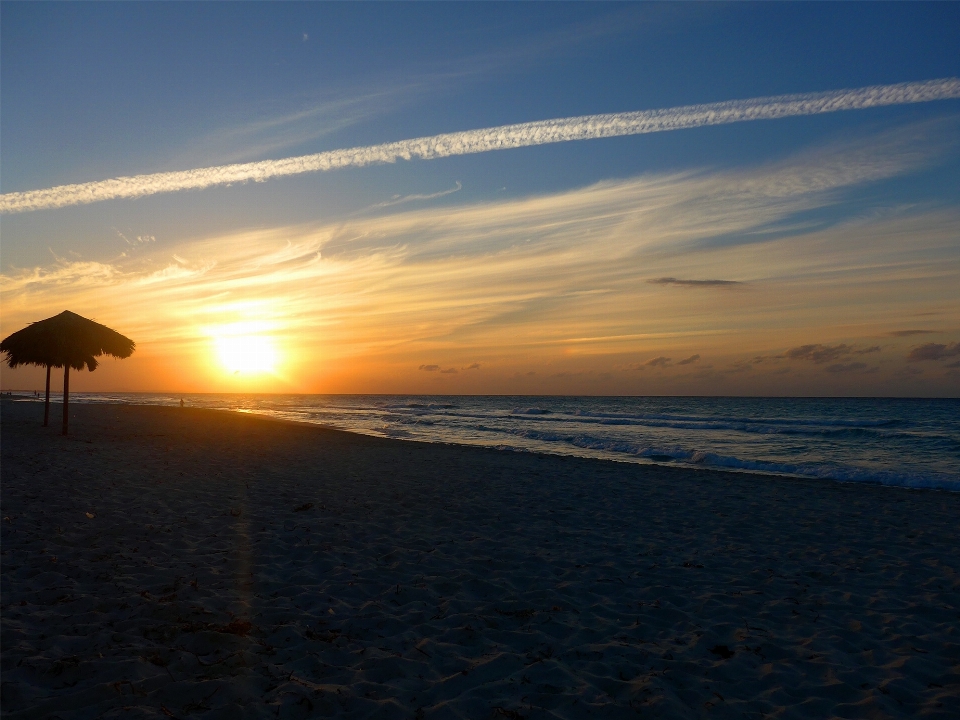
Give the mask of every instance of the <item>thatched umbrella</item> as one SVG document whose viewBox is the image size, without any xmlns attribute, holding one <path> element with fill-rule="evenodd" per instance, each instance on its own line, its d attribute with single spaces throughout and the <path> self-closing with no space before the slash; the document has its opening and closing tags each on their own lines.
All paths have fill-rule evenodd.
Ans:
<svg viewBox="0 0 960 720">
<path fill-rule="evenodd" d="M 86 366 L 91 373 L 99 365 L 96 357 L 105 354 L 120 358 L 130 357 L 135 348 L 134 341 L 107 327 L 68 311 L 64 311 L 59 315 L 34 323 L 4 339 L 0 345 L 0 352 L 6 353 L 6 361 L 10 368 L 31 364 L 47 367 L 44 425 L 48 425 L 49 413 L 50 373 L 52 367 L 64 367 L 63 404 L 63 435 L 68 433 L 69 374 L 70 367 L 80 371 Z"/>
</svg>

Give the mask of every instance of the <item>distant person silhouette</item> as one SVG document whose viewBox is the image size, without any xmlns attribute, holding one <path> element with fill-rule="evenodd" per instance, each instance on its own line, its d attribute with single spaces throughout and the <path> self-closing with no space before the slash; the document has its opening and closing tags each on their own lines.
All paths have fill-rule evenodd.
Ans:
<svg viewBox="0 0 960 720">
<path fill-rule="evenodd" d="M 180 403 L 179 404 L 181 408 L 184 407 L 184 401 L 181 397 Z"/>
</svg>

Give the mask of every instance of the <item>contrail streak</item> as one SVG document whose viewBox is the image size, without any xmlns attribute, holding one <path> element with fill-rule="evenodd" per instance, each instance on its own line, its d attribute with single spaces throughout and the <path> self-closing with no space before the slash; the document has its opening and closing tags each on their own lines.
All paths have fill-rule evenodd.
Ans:
<svg viewBox="0 0 960 720">
<path fill-rule="evenodd" d="M 135 198 L 154 194 L 251 181 L 260 182 L 277 177 L 394 162 L 398 160 L 430 159 L 570 141 L 641 134 L 757 120 L 763 120 L 960 98 L 960 78 L 947 78 L 930 81 L 883 85 L 818 93 L 788 95 L 661 109 L 555 119 L 443 134 L 364 147 L 329 151 L 306 156 L 117 178 L 0 195 L 0 213 L 14 213 L 56 208 L 120 198 Z"/>
</svg>

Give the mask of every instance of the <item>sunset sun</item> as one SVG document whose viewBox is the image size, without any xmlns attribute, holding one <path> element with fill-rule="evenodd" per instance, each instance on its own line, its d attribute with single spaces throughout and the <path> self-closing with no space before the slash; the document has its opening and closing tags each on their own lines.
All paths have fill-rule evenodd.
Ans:
<svg viewBox="0 0 960 720">
<path fill-rule="evenodd" d="M 274 373 L 277 367 L 278 355 L 273 339 L 267 335 L 247 334 L 231 334 L 225 333 L 214 338 L 214 342 L 218 361 L 225 370 L 232 374 L 245 374 Z"/>
</svg>

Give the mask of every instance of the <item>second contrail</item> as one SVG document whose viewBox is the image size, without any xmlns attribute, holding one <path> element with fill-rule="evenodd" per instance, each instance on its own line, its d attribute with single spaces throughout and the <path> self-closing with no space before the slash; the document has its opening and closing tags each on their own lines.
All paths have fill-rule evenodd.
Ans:
<svg viewBox="0 0 960 720">
<path fill-rule="evenodd" d="M 261 182 L 278 177 L 414 159 L 430 159 L 570 141 L 642 134 L 757 120 L 764 120 L 960 98 L 960 77 L 814 93 L 777 96 L 662 109 L 555 119 L 443 134 L 370 146 L 330 151 L 290 158 L 124 177 L 0 195 L 0 213 L 15 213 L 57 208 L 121 198 L 136 198 L 154 194 L 252 181 Z"/>
</svg>

